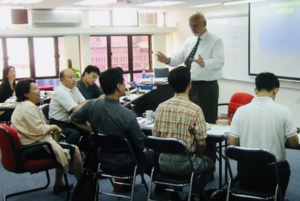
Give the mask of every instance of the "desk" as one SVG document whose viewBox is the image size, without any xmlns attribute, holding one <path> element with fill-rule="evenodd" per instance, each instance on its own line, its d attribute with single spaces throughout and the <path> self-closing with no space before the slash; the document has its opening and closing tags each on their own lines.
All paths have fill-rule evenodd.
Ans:
<svg viewBox="0 0 300 201">
<path fill-rule="evenodd" d="M 224 185 L 222 184 L 227 185 L 228 178 L 227 171 L 227 166 L 226 162 L 224 165 L 225 177 L 225 182 L 223 183 L 222 179 L 223 163 L 222 159 L 226 160 L 225 159 L 225 155 L 222 152 L 222 148 L 227 146 L 227 135 L 230 131 L 230 126 L 224 126 L 212 125 L 212 127 L 211 128 L 207 130 L 207 137 L 213 139 L 217 144 L 216 157 L 219 163 L 219 188 L 220 190 L 223 186 Z M 139 125 L 143 131 L 146 131 L 147 135 L 151 135 L 151 131 L 154 123 L 146 124 L 144 123 Z M 224 146 L 222 145 L 223 141 L 225 143 Z"/>
<path fill-rule="evenodd" d="M 132 107 L 131 106 L 131 104 L 135 103 L 137 101 L 147 94 L 150 91 L 145 91 L 145 94 L 131 94 L 127 96 L 121 96 L 119 99 L 119 100 L 122 104 L 124 98 L 129 98 L 127 99 L 131 100 L 126 102 L 122 105 L 128 108 Z"/>
</svg>

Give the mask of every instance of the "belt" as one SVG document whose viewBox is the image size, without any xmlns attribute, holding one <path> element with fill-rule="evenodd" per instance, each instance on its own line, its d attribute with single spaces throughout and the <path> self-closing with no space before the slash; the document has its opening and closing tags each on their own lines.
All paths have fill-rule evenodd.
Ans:
<svg viewBox="0 0 300 201">
<path fill-rule="evenodd" d="M 215 80 L 211 81 L 192 81 L 192 84 L 195 85 L 199 84 L 212 83 L 217 81 Z"/>
</svg>

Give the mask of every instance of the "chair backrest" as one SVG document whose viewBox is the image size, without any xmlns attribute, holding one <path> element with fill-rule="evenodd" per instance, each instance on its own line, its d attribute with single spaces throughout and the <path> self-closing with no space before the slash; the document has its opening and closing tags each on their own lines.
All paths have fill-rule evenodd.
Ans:
<svg viewBox="0 0 300 201">
<path fill-rule="evenodd" d="M 186 154 L 186 155 L 188 158 L 190 165 L 190 169 L 193 173 L 195 171 L 191 158 L 190 152 L 189 151 L 184 144 L 180 140 L 173 138 L 164 138 L 152 136 L 147 136 L 147 137 L 144 143 L 147 150 L 148 152 L 151 148 L 151 150 L 161 153 L 174 154 Z M 153 166 L 157 166 L 157 164 L 151 156 L 151 161 Z"/>
<path fill-rule="evenodd" d="M 240 92 L 233 94 L 228 105 L 228 114 L 232 116 L 233 116 L 236 111 L 240 106 L 250 103 L 253 98 L 254 98 L 251 94 Z"/>
<path fill-rule="evenodd" d="M 148 136 L 145 141 L 145 146 L 149 149 L 156 151 L 160 153 L 179 154 L 183 153 L 188 151 L 186 147 L 180 140 L 173 138 L 163 138 L 151 136 Z"/>
<path fill-rule="evenodd" d="M 17 151 L 22 145 L 22 144 L 16 131 L 9 126 L 5 124 L 0 124 L 0 142 L 1 158 L 2 164 L 5 169 L 9 171 L 15 172 L 18 168 Z"/>
<path fill-rule="evenodd" d="M 119 136 L 113 135 L 107 135 L 99 133 L 98 133 L 91 134 L 91 140 L 94 144 L 102 149 L 109 150 L 129 150 L 129 147 L 130 145 L 127 139 Z"/>
<path fill-rule="evenodd" d="M 42 104 L 44 105 L 40 105 L 39 108 L 42 112 L 43 113 L 45 118 L 46 118 L 47 122 L 49 119 L 49 109 L 50 105 L 48 104 Z"/>
<path fill-rule="evenodd" d="M 235 146 L 228 146 L 225 151 L 226 156 L 230 158 L 239 162 L 253 164 L 253 163 L 260 164 L 266 164 L 275 163 L 277 162 L 276 158 L 269 150 L 256 148 L 247 148 Z"/>
<path fill-rule="evenodd" d="M 228 146 L 225 151 L 226 163 L 228 164 L 230 177 L 233 178 L 233 175 L 231 167 L 228 159 L 232 159 L 238 162 L 238 163 L 249 164 L 249 166 L 257 165 L 264 166 L 262 165 L 274 164 L 275 170 L 275 176 L 278 183 L 279 183 L 279 176 L 277 162 L 276 158 L 270 151 L 266 149 L 252 148 L 247 148 L 236 146 Z"/>
</svg>

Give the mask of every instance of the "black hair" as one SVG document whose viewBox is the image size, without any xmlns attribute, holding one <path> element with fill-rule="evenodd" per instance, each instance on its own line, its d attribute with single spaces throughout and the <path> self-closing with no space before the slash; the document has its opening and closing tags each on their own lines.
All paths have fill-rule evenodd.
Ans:
<svg viewBox="0 0 300 201">
<path fill-rule="evenodd" d="M 255 84 L 258 91 L 264 90 L 269 91 L 273 90 L 273 89 L 281 87 L 278 79 L 277 76 L 272 73 L 268 72 L 264 72 L 257 75 L 257 77 L 255 79 Z"/>
<path fill-rule="evenodd" d="M 5 83 L 9 83 L 9 81 L 7 77 L 8 73 L 11 68 L 15 69 L 15 67 L 11 66 L 6 66 L 8 67 L 4 67 L 3 70 L 3 82 Z M 13 83 L 13 87 L 15 88 L 16 82 L 15 84 L 15 80 Z"/>
<path fill-rule="evenodd" d="M 29 78 L 27 79 L 26 79 L 18 81 L 17 85 L 16 86 L 15 93 L 16 91 L 17 102 L 21 102 L 27 100 L 29 99 L 24 95 L 27 93 L 29 93 L 30 89 L 30 87 L 31 83 L 35 83 L 33 79 Z"/>
<path fill-rule="evenodd" d="M 191 76 L 190 71 L 189 69 L 183 66 L 180 66 L 170 71 L 168 75 L 168 81 L 170 85 L 174 90 L 177 93 L 183 93 L 187 88 L 187 87 L 191 80 Z"/>
<path fill-rule="evenodd" d="M 117 85 L 119 84 L 123 84 L 124 82 L 124 80 L 123 75 L 119 69 L 115 68 L 111 68 L 100 74 L 99 81 L 104 94 L 109 95 L 115 93 L 115 92 L 117 89 Z"/>
<path fill-rule="evenodd" d="M 100 71 L 98 67 L 90 65 L 88 65 L 85 69 L 81 76 L 83 77 L 85 73 L 91 74 L 89 73 L 94 72 L 98 74 L 98 77 L 100 75 Z"/>
</svg>

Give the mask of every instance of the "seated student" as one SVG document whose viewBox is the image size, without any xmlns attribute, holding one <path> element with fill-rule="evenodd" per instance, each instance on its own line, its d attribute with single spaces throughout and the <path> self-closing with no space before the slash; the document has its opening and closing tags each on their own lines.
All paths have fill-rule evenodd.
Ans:
<svg viewBox="0 0 300 201">
<path fill-rule="evenodd" d="M 71 123 L 69 120 L 70 113 L 71 113 L 78 109 L 88 101 L 82 96 L 82 95 L 76 86 L 76 80 L 75 75 L 73 71 L 69 69 L 63 69 L 60 74 L 60 80 L 61 82 L 59 86 L 55 87 L 54 94 L 50 101 L 49 116 L 49 120 L 50 124 L 55 124 L 61 128 L 63 133 L 66 137 L 66 143 L 72 144 L 79 145 L 80 138 L 83 136 L 84 142 L 80 141 L 80 148 L 81 150 L 86 148 L 88 141 L 88 134 Z"/>
<path fill-rule="evenodd" d="M 117 68 L 112 68 L 103 72 L 99 78 L 102 89 L 105 95 L 105 99 L 95 99 L 90 101 L 82 107 L 71 114 L 70 118 L 73 123 L 80 126 L 80 123 L 89 122 L 93 131 L 108 135 L 116 135 L 127 138 L 131 143 L 136 153 L 137 159 L 142 167 L 147 167 L 148 173 L 150 173 L 151 167 L 149 156 L 143 151 L 144 147 L 144 141 L 146 137 L 143 132 L 142 132 L 134 114 L 128 109 L 119 104 L 119 98 L 124 94 L 125 88 L 123 75 Z M 101 150 L 99 157 L 99 161 L 103 170 L 115 171 L 119 173 L 123 172 L 125 173 L 133 171 L 134 167 L 134 163 L 129 152 L 121 148 L 112 152 L 105 152 L 105 150 Z"/>
<path fill-rule="evenodd" d="M 16 83 L 15 80 L 16 76 L 15 67 L 11 66 L 9 66 L 3 68 L 3 80 L 0 86 L 0 103 L 1 103 L 5 102 L 8 98 L 15 95 L 15 87 Z M 1 115 L 5 112 L 4 111 L 0 111 L 0 121 L 6 121 L 6 122 L 10 121 L 10 116 L 11 118 L 12 111 L 5 111 L 6 114 L 5 115 Z"/>
<path fill-rule="evenodd" d="M 99 77 L 100 73 L 100 71 L 96 66 L 88 65 L 85 69 L 82 75 L 81 80 L 78 81 L 76 85 L 79 90 L 81 93 L 85 98 L 86 99 L 90 99 L 99 98 L 103 93 L 99 87 L 95 83 L 96 79 Z"/>
<path fill-rule="evenodd" d="M 3 69 L 3 81 L 0 86 L 0 101 L 1 103 L 6 101 L 7 99 L 15 94 L 15 84 L 16 86 L 15 80 L 16 76 L 15 67 L 11 66 L 9 66 L 4 68 Z"/>
<path fill-rule="evenodd" d="M 292 147 L 298 147 L 298 138 L 296 132 L 296 128 L 293 123 L 292 118 L 292 113 L 287 107 L 274 102 L 276 96 L 279 90 L 280 84 L 278 79 L 273 73 L 265 72 L 258 75 L 255 80 L 255 92 L 257 96 L 248 104 L 237 109 L 232 121 L 229 141 L 229 145 L 235 145 L 248 148 L 259 148 L 266 149 L 275 155 L 277 160 L 279 163 L 279 170 L 282 195 L 284 197 L 288 185 L 290 174 L 290 169 L 289 164 L 286 160 L 285 141 Z M 275 178 L 270 176 L 274 169 L 271 164 L 267 167 L 250 167 L 243 164 L 238 164 L 238 174 L 244 185 L 256 186 L 260 186 L 263 188 L 272 185 L 276 182 Z M 263 182 L 258 183 L 254 181 L 259 179 Z M 259 172 L 255 170 L 261 170 Z"/>
<path fill-rule="evenodd" d="M 74 174 L 77 180 L 81 177 L 82 165 L 81 156 L 79 150 L 77 146 L 66 144 L 58 144 L 52 137 L 51 132 L 55 131 L 60 134 L 61 130 L 58 126 L 54 125 L 47 125 L 42 115 L 39 110 L 35 104 L 40 100 L 39 91 L 36 85 L 32 79 L 26 79 L 18 82 L 16 86 L 16 94 L 18 103 L 13 113 L 12 118 L 12 127 L 18 134 L 23 145 L 30 144 L 41 141 L 46 141 L 50 143 L 53 149 L 57 159 L 64 169 L 60 168 L 57 168 L 56 171 L 55 181 L 53 189 L 53 193 L 57 194 L 72 188 L 73 183 L 66 187 L 62 179 L 64 170 L 66 171 L 71 170 Z M 46 149 L 42 149 L 29 155 L 28 157 L 34 159 L 49 158 L 49 154 Z M 67 159 L 71 157 L 71 160 Z"/>
<path fill-rule="evenodd" d="M 206 130 L 206 124 L 203 113 L 200 107 L 191 101 L 190 101 L 188 96 L 191 85 L 191 76 L 188 68 L 182 66 L 176 68 L 169 73 L 168 77 L 168 81 L 172 88 L 174 89 L 175 93 L 174 97 L 160 104 L 159 105 L 155 112 L 155 120 L 151 135 L 166 138 L 175 138 L 183 142 L 191 153 L 195 154 L 196 157 L 193 158 L 193 162 L 195 169 L 197 175 L 203 175 L 199 181 L 202 191 L 209 180 L 210 175 L 215 171 L 215 166 L 212 160 L 203 154 L 206 144 L 205 138 L 207 137 Z M 190 175 L 189 162 L 185 155 L 160 154 L 158 162 L 159 162 L 159 166 L 162 172 L 175 175 Z M 171 194 L 171 199 L 175 200 L 179 200 L 177 193 Z M 205 175 L 207 175 L 207 180 L 205 176 Z"/>
</svg>

